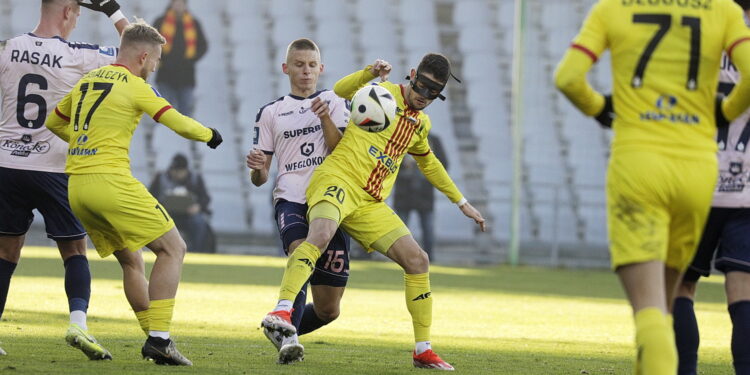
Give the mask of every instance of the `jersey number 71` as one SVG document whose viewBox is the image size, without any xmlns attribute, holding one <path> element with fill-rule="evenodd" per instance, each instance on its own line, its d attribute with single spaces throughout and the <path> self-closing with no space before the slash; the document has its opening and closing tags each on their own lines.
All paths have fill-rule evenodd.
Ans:
<svg viewBox="0 0 750 375">
<path fill-rule="evenodd" d="M 671 26 L 672 22 L 672 16 L 668 14 L 633 14 L 633 23 L 652 24 L 659 26 L 657 31 L 647 45 L 639 59 L 631 82 L 632 87 L 639 88 L 643 86 L 643 78 L 646 67 L 655 49 L 664 37 Z M 693 90 L 697 89 L 697 79 L 701 50 L 701 19 L 696 17 L 683 16 L 681 19 L 681 26 L 690 28 L 690 56 L 688 74 L 686 86 L 688 90 Z"/>
</svg>

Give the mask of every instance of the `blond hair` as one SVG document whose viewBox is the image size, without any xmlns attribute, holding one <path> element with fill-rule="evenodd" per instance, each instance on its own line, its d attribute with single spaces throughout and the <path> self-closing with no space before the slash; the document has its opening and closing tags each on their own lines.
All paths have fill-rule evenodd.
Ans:
<svg viewBox="0 0 750 375">
<path fill-rule="evenodd" d="M 294 50 L 311 50 L 317 52 L 320 57 L 320 51 L 318 47 L 315 42 L 310 39 L 306 38 L 301 38 L 295 40 L 290 43 L 287 49 L 286 60 L 288 60 L 289 54 Z"/>
<path fill-rule="evenodd" d="M 131 23 L 123 30 L 122 35 L 121 48 L 124 48 L 130 45 L 143 43 L 157 45 L 163 45 L 166 43 L 166 39 L 159 33 L 159 31 L 140 18 L 135 18 L 135 22 Z"/>
</svg>

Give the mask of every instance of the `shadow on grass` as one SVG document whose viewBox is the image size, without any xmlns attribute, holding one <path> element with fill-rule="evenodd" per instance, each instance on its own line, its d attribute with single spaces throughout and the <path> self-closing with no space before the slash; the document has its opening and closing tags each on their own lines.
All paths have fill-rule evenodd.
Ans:
<svg viewBox="0 0 750 375">
<path fill-rule="evenodd" d="M 99 334 L 99 340 L 113 353 L 114 360 L 110 362 L 87 361 L 84 356 L 63 343 L 61 337 L 49 336 L 28 337 L 20 333 L 5 337 L 3 346 L 10 354 L 6 357 L 0 357 L 0 373 L 25 374 L 170 374 L 174 373 L 187 374 L 382 374 L 424 373 L 411 367 L 410 345 L 381 339 L 353 340 L 345 338 L 325 339 L 303 336 L 302 341 L 306 348 L 305 362 L 285 366 L 275 365 L 276 351 L 259 333 L 249 332 L 245 338 L 222 331 L 208 332 L 204 335 L 181 335 L 176 338 L 179 349 L 195 363 L 193 368 L 160 367 L 142 360 L 139 353 L 143 336 L 112 333 Z M 609 348 L 576 342 L 558 342 L 522 339 L 499 340 L 463 346 L 455 343 L 443 343 L 439 348 L 440 354 L 463 374 L 518 374 L 529 375 L 572 374 L 606 375 L 631 373 L 630 348 L 619 347 Z M 701 363 L 701 371 L 712 375 L 732 374 L 730 363 Z"/>
<path fill-rule="evenodd" d="M 616 277 L 612 272 L 606 271 L 548 269 L 528 267 L 513 268 L 509 267 L 482 267 L 472 268 L 439 266 L 432 269 L 431 280 L 434 290 L 451 290 L 522 295 L 575 297 L 579 298 L 620 299 L 624 297 Z M 184 265 L 182 282 L 199 283 L 268 286 L 280 286 L 283 269 L 277 265 L 262 266 L 229 264 L 231 258 L 227 257 L 227 264 L 188 263 Z M 348 287 L 373 290 L 403 290 L 403 272 L 394 263 L 371 261 L 353 261 Z M 54 258 L 26 258 L 21 261 L 15 274 L 30 277 L 63 277 L 62 261 Z M 122 273 L 117 262 L 104 261 L 90 257 L 91 267 L 94 279 L 121 280 Z M 700 301 L 710 303 L 725 303 L 723 286 L 716 283 L 701 283 L 700 288 Z M 215 259 L 221 260 L 223 256 L 214 254 Z"/>
</svg>

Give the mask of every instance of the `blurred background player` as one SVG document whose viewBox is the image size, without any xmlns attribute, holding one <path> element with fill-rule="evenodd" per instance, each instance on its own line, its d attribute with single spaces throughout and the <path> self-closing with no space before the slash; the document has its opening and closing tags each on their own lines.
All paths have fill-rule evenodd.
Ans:
<svg viewBox="0 0 750 375">
<path fill-rule="evenodd" d="M 419 220 L 421 232 L 421 245 L 433 263 L 435 259 L 433 250 L 435 241 L 434 225 L 435 221 L 434 213 L 435 195 L 435 189 L 420 171 L 414 158 L 405 158 L 400 167 L 399 177 L 394 186 L 393 208 L 408 228 L 410 219 L 410 212 L 415 211 Z M 448 171 L 449 165 L 440 138 L 435 134 L 429 134 L 428 141 L 431 150 Z"/>
<path fill-rule="evenodd" d="M 314 269 L 313 265 L 334 236 L 340 226 L 370 251 L 377 250 L 393 260 L 404 269 L 406 305 L 412 317 L 416 344 L 413 356 L 414 367 L 453 371 L 453 367 L 431 350 L 430 331 L 432 316 L 432 296 L 429 279 L 429 258 L 416 242 L 403 222 L 384 202 L 390 193 L 402 160 L 407 152 L 416 158 L 419 167 L 431 183 L 447 196 L 468 217 L 474 220 L 484 230 L 484 218 L 463 196 L 438 160 L 430 150 L 427 138 L 431 125 L 429 118 L 423 111 L 436 98 L 444 98 L 441 93 L 451 75 L 449 62 L 443 55 L 431 53 L 424 56 L 417 69 L 410 72 L 411 85 L 403 86 L 385 81 L 391 69 L 390 63 L 380 60 L 338 81 L 334 87 L 336 94 L 350 101 L 357 90 L 379 75 L 384 82 L 378 83 L 392 94 L 398 105 L 397 122 L 380 132 L 372 134 L 350 123 L 342 139 L 332 153 L 314 172 L 306 193 L 309 208 L 307 216 L 310 221 L 308 237 L 289 258 L 276 308 L 263 319 L 262 326 L 290 335 L 296 332 L 290 320 L 290 311 L 295 297 Z M 376 147 L 390 161 L 385 163 L 364 151 Z"/>
<path fill-rule="evenodd" d="M 156 84 L 160 92 L 169 102 L 174 104 L 177 110 L 189 117 L 193 115 L 195 106 L 194 90 L 196 83 L 195 65 L 206 53 L 208 48 L 207 41 L 200 23 L 187 8 L 187 0 L 170 0 L 166 13 L 155 20 L 154 26 L 167 41 L 163 48 L 163 53 L 159 71 L 156 75 Z"/>
<path fill-rule="evenodd" d="M 707 2 L 625 2 L 614 0 L 602 0 L 594 5 L 572 45 L 560 63 L 555 74 L 556 85 L 584 115 L 593 116 L 605 126 L 612 126 L 615 132 L 606 183 L 608 222 L 612 266 L 619 276 L 634 312 L 637 352 L 635 374 L 673 374 L 677 372 L 677 355 L 670 314 L 678 283 L 693 257 L 710 208 L 712 192 L 717 177 L 716 126 L 726 126 L 726 118 L 735 120 L 750 103 L 750 81 L 742 80 L 731 96 L 713 105 L 722 53 L 726 50 L 744 76 L 750 72 L 750 33 L 743 20 L 741 8 L 730 0 Z M 611 49 L 614 85 L 613 96 L 605 96 L 595 91 L 586 81 L 586 73 L 606 48 Z"/>
<path fill-rule="evenodd" d="M 149 186 L 149 192 L 160 202 L 173 218 L 176 226 L 186 240 L 188 251 L 215 253 L 215 239 L 209 220 L 211 212 L 209 208 L 210 198 L 202 176 L 200 172 L 190 170 L 187 157 L 181 153 L 177 153 L 173 158 L 167 170 L 156 175 Z"/>
<path fill-rule="evenodd" d="M 713 202 L 697 252 L 679 287 L 673 310 L 676 341 L 679 359 L 678 375 L 697 375 L 699 331 L 694 309 L 694 301 L 698 279 L 702 276 L 709 277 L 712 260 L 717 269 L 725 274 L 725 287 L 729 314 L 733 325 L 731 347 L 736 374 L 750 375 L 750 236 L 750 189 L 748 185 L 750 170 L 750 157 L 747 153 L 747 147 L 750 140 L 750 112 L 746 111 L 726 128 L 719 129 L 717 138 L 719 166 L 719 176 L 713 198 Z M 722 59 L 719 88 L 723 95 L 728 95 L 740 79 L 737 69 L 725 54 Z M 736 0 L 744 9 L 747 21 L 750 16 L 750 0 Z"/>
<path fill-rule="evenodd" d="M 65 172 L 70 176 L 69 193 L 71 208 L 87 230 L 100 256 L 105 257 L 114 253 L 122 267 L 125 294 L 148 337 L 141 350 L 144 358 L 154 360 L 157 364 L 180 365 L 193 365 L 176 348 L 169 334 L 176 293 L 179 282 L 186 246 L 169 215 L 139 181 L 134 178 L 130 169 L 128 151 L 133 133 L 144 112 L 185 138 L 206 142 L 213 149 L 223 141 L 217 131 L 205 127 L 175 110 L 145 81 L 157 66 L 165 40 L 158 31 L 141 20 L 128 26 L 123 32 L 117 63 L 89 72 L 61 101 L 47 120 L 46 126 L 64 140 L 70 142 Z M 145 277 L 145 268 L 140 249 L 147 245 L 157 256 L 148 282 Z"/>
<path fill-rule="evenodd" d="M 56 242 L 65 266 L 65 289 L 68 299 L 70 314 L 70 325 L 66 335 L 66 342 L 82 350 L 90 359 L 111 359 L 110 355 L 88 332 L 86 314 L 90 298 L 91 278 L 86 252 L 86 232 L 70 209 L 67 193 L 68 177 L 64 174 L 67 145 L 44 127 L 45 117 L 84 74 L 98 67 L 114 62 L 116 53 L 115 48 L 65 41 L 76 26 L 81 6 L 74 0 L 42 0 L 40 20 L 33 32 L 21 35 L 0 43 L 0 86 L 2 93 L 2 119 L 0 123 L 0 142 L 14 146 L 0 150 L 0 217 L 0 317 L 5 306 L 10 280 L 18 262 L 26 234 L 33 220 L 32 209 L 38 209 L 44 218 L 47 236 Z M 105 13 L 113 22 L 119 34 L 128 23 L 115 0 L 103 5 L 97 0 L 82 3 L 93 10 Z"/>
<path fill-rule="evenodd" d="M 299 39 L 292 42 L 287 49 L 286 62 L 282 64 L 282 70 L 289 78 L 291 93 L 261 108 L 258 114 L 254 131 L 254 148 L 247 157 L 247 164 L 251 170 L 251 178 L 254 185 L 259 186 L 267 181 L 273 155 L 277 156 L 278 174 L 275 181 L 273 195 L 278 227 L 285 253 L 292 254 L 308 235 L 307 210 L 305 191 L 314 170 L 336 146 L 342 137 L 342 131 L 348 123 L 349 117 L 346 101 L 329 90 L 317 90 L 318 77 L 324 70 L 318 46 L 311 39 Z M 340 302 L 349 276 L 348 236 L 339 229 L 325 251 L 325 255 L 318 260 L 309 282 L 312 286 L 313 303 L 305 305 L 307 282 L 302 288 L 293 305 L 292 321 L 299 335 L 311 332 L 336 319 L 340 311 Z M 288 338 L 264 327 L 264 334 L 279 348 L 279 364 L 303 359 L 304 347 L 298 343 L 297 333 Z"/>
</svg>

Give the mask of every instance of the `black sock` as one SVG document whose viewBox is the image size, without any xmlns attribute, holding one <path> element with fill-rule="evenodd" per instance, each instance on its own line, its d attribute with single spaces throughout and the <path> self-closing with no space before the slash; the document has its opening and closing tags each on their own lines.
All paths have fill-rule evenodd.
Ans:
<svg viewBox="0 0 750 375">
<path fill-rule="evenodd" d="M 731 346 L 735 370 L 736 375 L 746 375 L 750 374 L 750 301 L 744 300 L 732 304 L 728 307 L 733 326 Z"/>
<path fill-rule="evenodd" d="M 306 295 L 308 287 L 309 281 L 302 286 L 300 291 L 295 299 L 293 303 L 293 311 L 291 317 L 292 324 L 296 327 L 299 332 L 301 322 L 305 308 L 306 299 Z"/>
<path fill-rule="evenodd" d="M 694 303 L 691 299 L 684 297 L 679 297 L 675 300 L 673 312 L 675 337 L 679 360 L 678 375 L 695 375 L 697 372 L 697 361 L 699 342 L 700 342 L 699 331 L 694 310 Z"/>
<path fill-rule="evenodd" d="M 80 310 L 87 313 L 87 308 L 89 303 L 91 290 L 91 275 L 87 258 L 83 255 L 70 256 L 64 263 L 65 271 L 65 289 L 69 303 L 69 312 Z"/>
<path fill-rule="evenodd" d="M 17 264 L 7 261 L 3 259 L 0 259 L 0 318 L 2 316 L 5 306 L 9 288 L 10 281 Z"/>
<path fill-rule="evenodd" d="M 311 332 L 329 323 L 320 319 L 317 315 L 314 310 L 314 305 L 311 303 L 305 306 L 300 325 L 298 329 L 298 334 L 301 335 Z"/>
</svg>

